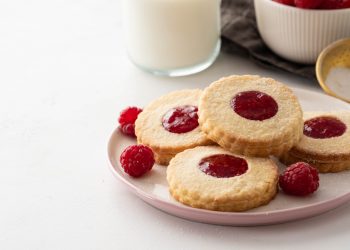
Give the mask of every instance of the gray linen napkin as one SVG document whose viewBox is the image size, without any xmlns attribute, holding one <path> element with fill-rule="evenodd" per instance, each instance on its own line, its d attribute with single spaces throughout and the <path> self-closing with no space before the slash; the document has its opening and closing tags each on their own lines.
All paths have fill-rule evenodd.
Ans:
<svg viewBox="0 0 350 250">
<path fill-rule="evenodd" d="M 271 68 L 280 69 L 308 78 L 315 78 L 315 69 L 314 65 L 304 65 L 291 62 L 276 55 L 265 45 L 259 34 L 256 23 L 253 0 L 222 0 L 221 11 L 222 31 L 223 50 L 228 52 L 248 54 L 252 60 L 261 65 Z"/>
</svg>

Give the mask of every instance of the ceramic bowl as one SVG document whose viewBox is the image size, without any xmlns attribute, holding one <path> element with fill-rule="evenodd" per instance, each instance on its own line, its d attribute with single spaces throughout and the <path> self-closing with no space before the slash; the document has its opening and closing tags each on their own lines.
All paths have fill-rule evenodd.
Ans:
<svg viewBox="0 0 350 250">
<path fill-rule="evenodd" d="M 315 63 L 320 52 L 328 45 L 333 42 L 342 38 L 350 37 L 350 8 L 346 9 L 328 10 L 319 10 L 303 9 L 278 3 L 271 0 L 254 0 L 257 23 L 260 34 L 267 46 L 278 55 L 288 60 L 299 63 L 307 64 L 311 64 Z"/>
</svg>

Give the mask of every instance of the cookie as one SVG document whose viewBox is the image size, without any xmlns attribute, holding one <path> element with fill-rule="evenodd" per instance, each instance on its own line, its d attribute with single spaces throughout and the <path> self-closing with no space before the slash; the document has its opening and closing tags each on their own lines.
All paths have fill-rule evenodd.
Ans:
<svg viewBox="0 0 350 250">
<path fill-rule="evenodd" d="M 299 103 L 296 97 L 288 87 L 270 78 L 264 78 L 252 75 L 245 75 L 239 76 L 235 75 L 218 80 L 205 89 L 199 103 L 199 121 L 201 129 L 205 132 L 210 139 L 229 151 L 240 154 L 263 157 L 270 155 L 280 156 L 294 146 L 301 138 L 303 126 L 302 111 Z"/>
<path fill-rule="evenodd" d="M 298 161 L 305 161 L 313 165 L 318 168 L 320 172 L 337 172 L 349 169 L 350 165 L 350 111 L 335 111 L 333 112 L 305 112 L 304 117 L 304 126 L 303 135 L 299 143 L 294 146 L 290 151 L 284 154 L 281 158 L 282 162 L 289 164 Z"/>
<path fill-rule="evenodd" d="M 237 155 L 232 153 L 217 146 L 200 146 L 195 148 L 186 150 L 178 154 L 171 160 L 167 170 L 167 179 L 171 195 L 180 202 L 186 205 L 198 208 L 221 211 L 244 211 L 269 203 L 277 193 L 278 173 L 277 167 L 273 161 L 268 158 L 257 158 Z"/>
<path fill-rule="evenodd" d="M 280 161 L 286 165 L 288 165 L 293 164 L 297 162 L 305 162 L 317 168 L 320 173 L 334 173 L 350 169 L 350 161 L 330 162 L 320 162 L 315 160 L 311 158 L 299 158 L 290 154 L 286 153 L 281 157 Z"/>
<path fill-rule="evenodd" d="M 160 165 L 162 165 L 167 166 L 172 158 L 176 155 L 174 154 L 159 154 L 154 151 L 152 152 L 154 152 L 155 162 L 156 162 Z"/>
<path fill-rule="evenodd" d="M 186 149 L 202 145 L 213 144 L 200 129 L 198 125 L 198 101 L 203 91 L 196 89 L 192 90 L 184 90 L 173 92 L 163 96 L 149 104 L 138 117 L 135 123 L 135 135 L 136 133 L 138 143 L 149 146 L 155 153 L 156 162 L 159 164 L 167 165 L 171 158 L 178 153 Z"/>
</svg>

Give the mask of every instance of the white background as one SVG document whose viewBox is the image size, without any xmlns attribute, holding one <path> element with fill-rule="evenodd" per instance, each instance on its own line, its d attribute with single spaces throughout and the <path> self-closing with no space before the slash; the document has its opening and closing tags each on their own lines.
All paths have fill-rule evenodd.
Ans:
<svg viewBox="0 0 350 250">
<path fill-rule="evenodd" d="M 219 77 L 235 73 L 241 74 L 245 73 L 271 76 L 290 85 L 321 91 L 315 82 L 295 77 L 290 74 L 263 69 L 242 57 L 222 54 L 210 69 L 194 76 L 179 78 L 165 78 L 155 77 L 137 69 L 128 61 L 123 42 L 120 7 L 118 0 L 21 0 L 0 0 L 0 200 L 0 249 L 193 249 L 293 249 L 297 245 L 310 249 L 345 249 L 348 244 L 350 217 L 350 205 L 346 205 L 329 213 L 306 220 L 274 226 L 240 228 L 209 225 L 191 222 L 168 215 L 146 204 L 128 191 L 121 182 L 114 179 L 109 170 L 106 149 L 108 138 L 116 126 L 119 111 L 127 105 L 144 105 L 157 96 L 175 89 L 204 87 Z"/>
</svg>

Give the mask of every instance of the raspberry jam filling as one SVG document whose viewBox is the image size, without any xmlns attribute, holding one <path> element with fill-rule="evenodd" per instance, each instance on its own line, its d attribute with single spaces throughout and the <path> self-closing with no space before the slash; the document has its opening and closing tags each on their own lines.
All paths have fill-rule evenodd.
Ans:
<svg viewBox="0 0 350 250">
<path fill-rule="evenodd" d="M 245 159 L 225 154 L 216 154 L 218 155 L 213 155 L 202 159 L 199 163 L 199 169 L 206 174 L 214 177 L 221 178 L 227 178 L 241 175 L 245 173 L 248 169 L 248 165 Z"/>
<path fill-rule="evenodd" d="M 189 132 L 198 127 L 198 109 L 196 106 L 186 105 L 170 109 L 163 117 L 162 122 L 163 127 L 168 131 L 174 133 L 179 133 L 177 134 Z"/>
<path fill-rule="evenodd" d="M 322 139 L 327 138 L 336 137 L 340 136 L 344 134 L 347 128 L 345 124 L 341 121 L 336 118 L 332 117 L 318 117 L 305 121 L 304 124 L 304 130 L 303 132 L 306 136 L 318 139 Z"/>
<path fill-rule="evenodd" d="M 270 96 L 264 93 L 257 91 L 244 91 L 246 92 L 241 92 L 234 96 L 231 102 L 231 106 L 234 111 L 240 116 L 250 120 L 256 120 L 260 121 L 268 119 L 276 115 L 278 111 L 278 105 L 276 101 Z"/>
</svg>

